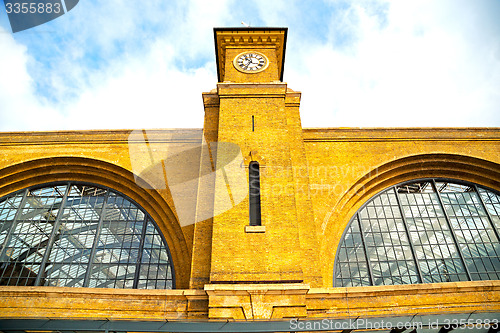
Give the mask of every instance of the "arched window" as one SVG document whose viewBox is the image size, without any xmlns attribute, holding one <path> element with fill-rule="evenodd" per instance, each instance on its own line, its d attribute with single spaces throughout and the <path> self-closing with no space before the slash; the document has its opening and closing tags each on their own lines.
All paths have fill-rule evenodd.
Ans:
<svg viewBox="0 0 500 333">
<path fill-rule="evenodd" d="M 123 195 L 107 188 L 90 184 L 71 182 L 31 187 L 0 199 L 0 285 L 123 288 L 160 289 L 171 289 L 174 285 L 174 274 L 168 247 L 152 218 L 139 206 Z"/>
<path fill-rule="evenodd" d="M 334 273 L 334 287 L 406 284 L 478 280 L 493 280 L 500 279 L 500 245 L 499 241 L 500 217 L 500 194 L 473 184 L 453 180 L 433 179 L 425 179 L 391 187 L 372 198 L 355 214 L 345 231 L 337 252 Z"/>
</svg>

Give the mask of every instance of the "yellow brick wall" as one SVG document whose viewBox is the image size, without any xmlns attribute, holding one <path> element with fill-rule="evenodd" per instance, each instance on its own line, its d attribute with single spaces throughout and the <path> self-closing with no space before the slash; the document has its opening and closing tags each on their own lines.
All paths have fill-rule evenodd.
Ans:
<svg viewBox="0 0 500 333">
<path fill-rule="evenodd" d="M 474 281 L 472 282 L 438 283 L 419 285 L 408 285 L 340 288 L 309 288 L 305 285 L 296 284 L 282 285 L 277 284 L 229 285 L 210 285 L 204 290 L 134 290 L 91 288 L 47 287 L 22 287 L 0 286 L 0 319 L 30 319 L 49 318 L 53 319 L 116 320 L 136 320 L 167 321 L 198 319 L 241 320 L 286 320 L 292 318 L 307 320 L 327 318 L 332 319 L 407 316 L 405 321 L 417 314 L 448 314 L 476 312 L 478 316 L 486 312 L 494 313 L 500 311 L 500 281 Z"/>
<path fill-rule="evenodd" d="M 279 80 L 278 67 L 277 65 L 275 48 L 249 47 L 244 48 L 228 48 L 226 51 L 225 75 L 224 82 L 270 82 Z M 237 70 L 233 65 L 233 61 L 241 52 L 257 52 L 266 56 L 269 62 L 268 68 L 263 71 L 255 73 L 245 73 Z"/>
<path fill-rule="evenodd" d="M 203 289 L 204 285 L 209 283 L 210 271 L 212 252 L 212 240 L 213 218 L 208 218 L 198 222 L 194 226 L 193 254 L 191 264 L 190 288 L 197 289 Z M 204 126 L 203 133 L 205 142 L 209 145 L 217 141 L 219 117 L 219 99 L 216 93 L 204 93 L 203 100 L 205 109 Z M 214 207 L 213 190 L 214 184 L 212 179 L 204 181 L 200 180 L 199 189 L 199 196 L 203 198 L 202 202 L 198 202 L 197 210 L 208 211 L 213 211 Z M 204 154 L 201 159 L 210 160 L 210 156 Z M 213 172 L 212 168 L 205 172 Z"/>
<path fill-rule="evenodd" d="M 314 286 L 332 287 L 334 257 L 343 231 L 356 210 L 372 196 L 381 190 L 402 181 L 424 177 L 447 177 L 472 181 L 499 190 L 499 149 L 500 131 L 496 129 L 313 129 L 301 130 L 298 110 L 299 94 L 281 87 L 282 97 L 271 97 L 265 102 L 257 103 L 255 97 L 250 98 L 246 109 L 239 98 L 230 98 L 231 93 L 241 92 L 240 87 L 226 92 L 222 86 L 222 106 L 241 111 L 235 115 L 228 112 L 227 125 L 220 138 L 238 144 L 246 156 L 252 151 L 257 152 L 257 158 L 262 158 L 262 220 L 267 229 L 265 233 L 248 234 L 244 228 L 249 222 L 247 199 L 215 219 L 221 223 L 212 230 L 212 219 L 181 228 L 175 214 L 175 206 L 167 190 L 154 190 L 134 189 L 128 142 L 130 131 L 105 131 L 18 133 L 1 133 L 0 138 L 0 196 L 31 185 L 57 180 L 91 180 L 124 192 L 142 205 L 155 219 L 164 233 L 171 249 L 180 287 L 201 288 L 210 281 L 210 272 L 214 280 L 301 280 Z M 216 91 L 206 95 L 206 120 L 204 133 L 208 142 L 216 140 L 220 126 L 218 121 L 219 99 Z M 257 115 L 256 132 L 251 132 L 251 114 Z M 262 91 L 263 87 L 247 88 L 243 94 L 253 89 Z M 246 177 L 243 186 L 247 189 Z M 73 171 L 79 165 L 81 170 Z"/>
<path fill-rule="evenodd" d="M 218 91 L 220 103 L 218 141 L 236 143 L 246 158 L 253 151 L 260 157 L 261 173 L 261 191 L 262 223 L 266 228 L 265 233 L 245 233 L 245 226 L 249 225 L 249 206 L 247 198 L 230 210 L 214 218 L 214 225 L 212 245 L 212 257 L 211 280 L 220 282 L 227 281 L 302 281 L 301 252 L 297 224 L 296 205 L 293 187 L 285 192 L 286 185 L 293 184 L 292 174 L 284 172 L 275 172 L 277 167 L 291 169 L 291 145 L 287 128 L 288 121 L 285 106 L 286 86 L 282 84 L 261 85 L 257 84 L 219 84 Z M 255 120 L 255 130 L 252 132 L 252 115 Z M 248 191 L 245 178 L 244 190 Z M 225 182 L 222 178 L 215 181 Z"/>
</svg>

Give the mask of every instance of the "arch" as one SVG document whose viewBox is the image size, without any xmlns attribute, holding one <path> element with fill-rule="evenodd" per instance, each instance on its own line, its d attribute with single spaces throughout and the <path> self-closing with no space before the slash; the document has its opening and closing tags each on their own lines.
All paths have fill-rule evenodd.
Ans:
<svg viewBox="0 0 500 333">
<path fill-rule="evenodd" d="M 449 179 L 422 178 L 387 188 L 368 200 L 362 208 L 355 213 L 344 233 L 335 262 L 334 286 L 363 285 L 383 285 L 500 279 L 500 238 L 498 217 L 500 210 L 497 206 L 500 193 L 468 182 Z"/>
<path fill-rule="evenodd" d="M 323 235 L 320 250 L 321 257 L 324 258 L 322 269 L 323 280 L 325 286 L 332 286 L 335 255 L 343 233 L 354 213 L 358 211 L 368 200 L 381 191 L 394 185 L 421 178 L 448 178 L 466 181 L 497 190 L 500 190 L 500 165 L 491 161 L 463 155 L 449 154 L 421 154 L 404 157 L 381 165 L 368 172 L 349 188 L 338 201 L 330 203 L 332 208 L 323 221 L 322 228 Z"/>
<path fill-rule="evenodd" d="M 0 203 L 2 219 L 1 223 L 2 237 L 0 284 L 19 286 L 64 286 L 97 287 L 101 285 L 116 288 L 134 288 L 172 289 L 175 278 L 169 249 L 156 224 L 146 212 L 129 198 L 104 186 L 81 182 L 64 182 L 37 185 L 3 197 Z"/>
<path fill-rule="evenodd" d="M 4 196 L 34 185 L 67 181 L 86 182 L 108 187 L 127 196 L 144 209 L 157 224 L 165 239 L 170 250 L 175 271 L 176 288 L 187 288 L 189 280 L 191 255 L 179 223 L 175 215 L 165 199 L 166 194 L 163 190 L 145 189 L 136 184 L 133 173 L 119 166 L 101 160 L 79 157 L 52 157 L 50 158 L 36 159 L 9 166 L 0 170 L 0 198 Z"/>
</svg>

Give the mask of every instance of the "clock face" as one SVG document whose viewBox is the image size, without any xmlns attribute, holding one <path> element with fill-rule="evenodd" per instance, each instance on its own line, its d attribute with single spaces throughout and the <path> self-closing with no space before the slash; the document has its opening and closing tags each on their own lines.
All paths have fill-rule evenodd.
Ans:
<svg viewBox="0 0 500 333">
<path fill-rule="evenodd" d="M 241 71 L 247 73 L 256 73 L 262 71 L 267 68 L 268 64 L 267 58 L 263 55 L 259 53 L 253 52 L 246 52 L 241 54 L 240 54 L 234 59 L 233 63 L 236 68 Z"/>
</svg>

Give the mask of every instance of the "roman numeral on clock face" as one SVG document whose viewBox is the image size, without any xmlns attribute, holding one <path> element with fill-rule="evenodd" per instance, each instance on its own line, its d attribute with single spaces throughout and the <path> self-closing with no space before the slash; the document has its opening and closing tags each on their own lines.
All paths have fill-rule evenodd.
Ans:
<svg viewBox="0 0 500 333">
<path fill-rule="evenodd" d="M 266 58 L 259 54 L 255 53 L 245 53 L 247 54 L 242 54 L 234 61 L 235 65 L 236 66 L 245 71 L 252 71 L 252 72 L 261 70 L 262 69 L 266 66 L 267 62 Z"/>
</svg>

